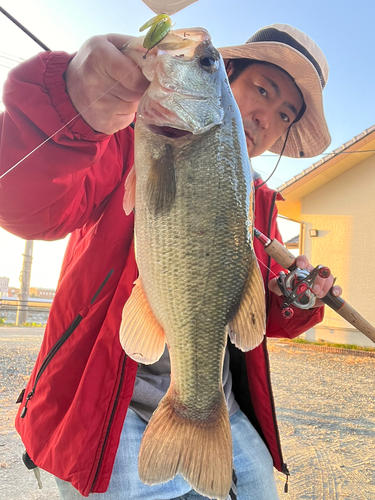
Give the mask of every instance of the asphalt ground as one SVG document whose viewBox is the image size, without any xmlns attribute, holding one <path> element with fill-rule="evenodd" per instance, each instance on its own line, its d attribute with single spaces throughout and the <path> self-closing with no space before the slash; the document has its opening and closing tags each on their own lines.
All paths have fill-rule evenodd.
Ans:
<svg viewBox="0 0 375 500">
<path fill-rule="evenodd" d="M 269 345 L 272 380 L 284 456 L 290 470 L 289 493 L 284 493 L 284 475 L 274 471 L 281 500 L 345 500 L 375 500 L 375 357 L 339 351 L 307 349 L 294 344 L 284 344 L 272 340 Z M 26 469 L 20 459 L 24 448 L 13 426 L 17 406 L 15 402 L 21 389 L 25 386 L 36 358 L 43 333 L 41 328 L 0 328 L 0 500 L 57 500 L 59 496 L 53 478 L 42 470 L 43 489 L 39 490 L 33 472 Z"/>
</svg>

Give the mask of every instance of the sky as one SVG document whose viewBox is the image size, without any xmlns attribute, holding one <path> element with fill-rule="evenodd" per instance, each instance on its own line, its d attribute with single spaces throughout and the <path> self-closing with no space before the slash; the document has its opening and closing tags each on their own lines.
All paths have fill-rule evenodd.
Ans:
<svg viewBox="0 0 375 500">
<path fill-rule="evenodd" d="M 373 38 L 375 11 L 375 0 L 340 1 L 336 0 L 269 0 L 262 2 L 254 2 L 250 0 L 199 0 L 172 17 L 176 28 L 201 26 L 209 30 L 215 47 L 244 43 L 259 28 L 275 23 L 290 24 L 309 34 L 321 48 L 327 57 L 330 67 L 330 74 L 324 94 L 325 114 L 331 134 L 332 142 L 326 154 L 375 124 L 375 103 L 374 92 L 375 70 L 375 52 Z M 121 33 L 138 36 L 138 28 L 154 14 L 141 0 L 79 0 L 63 0 L 2 0 L 1 6 L 23 24 L 52 50 L 74 52 L 91 36 L 109 33 Z M 38 45 L 0 13 L 0 88 L 3 83 L 9 68 L 41 51 Z M 35 242 L 31 281 L 32 286 L 55 288 L 67 240 L 55 242 Z M 9 277 L 11 286 L 17 286 L 22 264 L 24 241 L 0 229 L 0 276 Z M 283 158 L 275 174 L 267 184 L 274 189 L 320 159 L 320 157 L 296 160 Z M 252 161 L 254 167 L 265 179 L 276 164 L 277 156 L 266 154 Z M 284 239 L 298 234 L 298 225 L 280 223 Z"/>
</svg>

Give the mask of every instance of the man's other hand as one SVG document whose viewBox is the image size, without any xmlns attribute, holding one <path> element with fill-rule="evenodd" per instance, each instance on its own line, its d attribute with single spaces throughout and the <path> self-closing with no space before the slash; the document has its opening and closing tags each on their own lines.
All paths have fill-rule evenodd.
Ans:
<svg viewBox="0 0 375 500">
<path fill-rule="evenodd" d="M 312 307 L 319 307 L 324 305 L 324 302 L 319 298 L 323 298 L 328 292 L 332 287 L 332 293 L 335 297 L 339 297 L 342 293 L 342 290 L 340 286 L 332 286 L 334 282 L 334 277 L 330 274 L 329 278 L 322 278 L 318 276 L 315 280 L 313 287 L 313 291 L 316 295 L 317 299 L 315 305 Z M 297 267 L 301 269 L 306 269 L 311 272 L 314 268 L 309 262 L 305 255 L 297 256 L 296 263 Z M 281 296 L 282 293 L 277 283 L 277 278 L 274 278 L 268 282 L 268 288 L 277 295 Z"/>
</svg>

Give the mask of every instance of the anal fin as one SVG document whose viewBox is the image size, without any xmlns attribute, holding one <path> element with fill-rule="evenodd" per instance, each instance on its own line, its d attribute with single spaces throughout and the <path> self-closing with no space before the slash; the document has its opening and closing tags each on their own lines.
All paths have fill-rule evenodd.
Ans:
<svg viewBox="0 0 375 500">
<path fill-rule="evenodd" d="M 137 279 L 131 294 L 123 309 L 122 320 L 120 328 L 120 342 L 123 348 L 130 358 L 138 362 L 145 364 L 151 364 L 157 361 L 163 354 L 165 347 L 165 334 L 163 329 L 159 324 L 152 311 L 142 287 L 140 279 Z"/>
<path fill-rule="evenodd" d="M 265 296 L 262 276 L 256 259 L 254 259 L 250 269 L 243 293 L 237 311 L 233 317 L 229 322 L 227 327 L 230 340 L 241 350 L 245 352 L 253 349 L 259 345 L 263 340 L 265 332 L 266 317 L 265 304 Z"/>
</svg>

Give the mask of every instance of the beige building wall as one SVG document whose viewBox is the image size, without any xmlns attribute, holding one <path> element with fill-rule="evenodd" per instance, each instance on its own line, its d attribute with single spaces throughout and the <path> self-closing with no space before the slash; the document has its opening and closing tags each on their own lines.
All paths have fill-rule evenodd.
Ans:
<svg viewBox="0 0 375 500">
<path fill-rule="evenodd" d="M 328 266 L 342 288 L 344 298 L 375 327 L 375 288 L 374 281 L 375 257 L 375 155 L 365 160 L 308 195 L 301 200 L 301 220 L 305 223 L 304 250 L 309 259 L 314 265 L 323 264 Z M 374 343 L 358 332 L 348 323 L 330 308 L 326 307 L 325 317 L 322 323 L 305 334 L 308 340 L 322 339 L 339 343 L 348 343 L 374 347 Z M 318 237 L 310 237 L 308 229 L 317 229 L 319 233 Z"/>
</svg>

